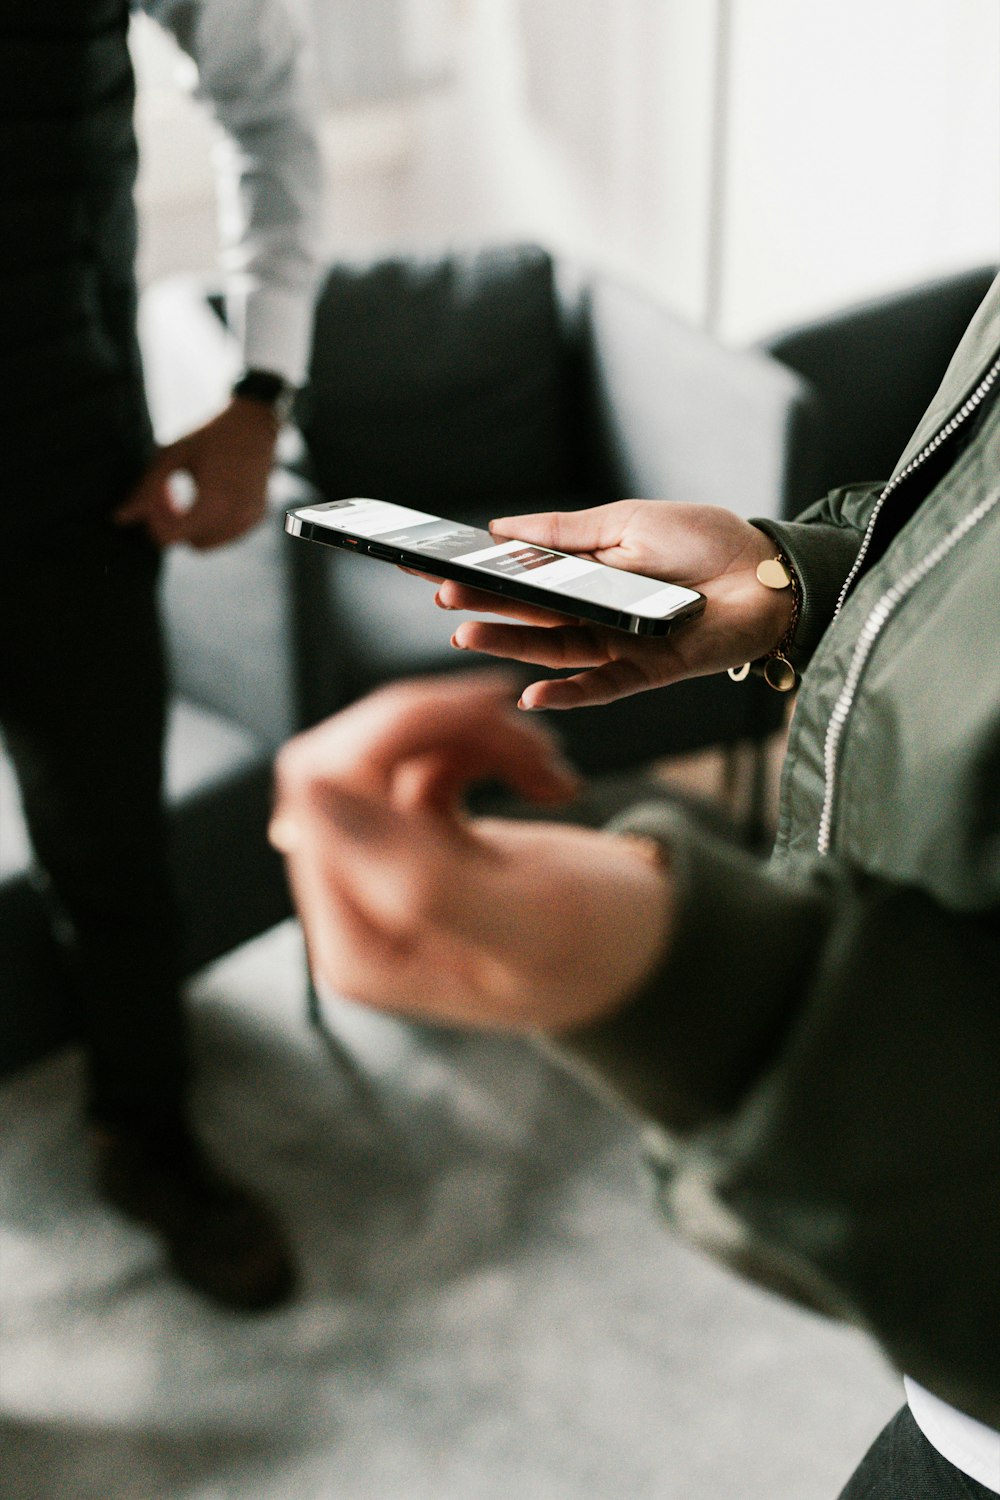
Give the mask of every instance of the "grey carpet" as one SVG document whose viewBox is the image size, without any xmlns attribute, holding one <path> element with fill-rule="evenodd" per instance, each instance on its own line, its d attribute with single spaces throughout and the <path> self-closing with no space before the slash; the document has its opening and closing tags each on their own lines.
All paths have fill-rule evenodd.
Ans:
<svg viewBox="0 0 1000 1500">
<path fill-rule="evenodd" d="M 868 1442 L 899 1403 L 899 1383 L 862 1339 L 746 1287 L 675 1242 L 656 1222 L 636 1170 L 634 1125 L 527 1042 L 430 1032 L 338 1004 L 328 1015 L 338 1043 L 331 1053 L 306 1024 L 298 933 L 289 923 L 207 972 L 191 990 L 200 1069 L 196 1108 L 205 1134 L 232 1169 L 254 1178 L 287 1216 L 304 1269 L 303 1295 L 289 1310 L 254 1319 L 219 1313 L 169 1279 L 154 1241 L 98 1204 L 89 1188 L 78 1122 L 79 1058 L 65 1054 L 0 1090 L 0 1494 L 13 1500 L 493 1500 L 832 1500 Z"/>
</svg>

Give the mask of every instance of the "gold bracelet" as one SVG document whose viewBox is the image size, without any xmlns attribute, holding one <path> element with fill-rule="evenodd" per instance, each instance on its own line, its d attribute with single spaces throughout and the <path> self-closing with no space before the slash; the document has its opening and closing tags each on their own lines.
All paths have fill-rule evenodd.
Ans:
<svg viewBox="0 0 1000 1500">
<path fill-rule="evenodd" d="M 773 690 L 783 693 L 791 691 L 797 685 L 797 674 L 787 654 L 793 641 L 799 618 L 801 591 L 797 575 L 789 559 L 780 551 L 775 557 L 762 561 L 755 571 L 761 585 L 773 590 L 791 589 L 791 613 L 788 626 L 778 644 L 762 658 L 764 679 Z M 728 669 L 728 674 L 733 681 L 742 681 L 749 675 L 752 663 L 748 662 L 738 667 Z"/>
</svg>

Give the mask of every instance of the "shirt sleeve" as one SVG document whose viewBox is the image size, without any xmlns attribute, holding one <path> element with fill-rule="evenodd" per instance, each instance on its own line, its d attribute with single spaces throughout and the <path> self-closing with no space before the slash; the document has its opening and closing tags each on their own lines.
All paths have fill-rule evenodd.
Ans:
<svg viewBox="0 0 1000 1500">
<path fill-rule="evenodd" d="M 172 35 L 197 68 L 196 96 L 206 101 L 221 128 L 214 154 L 219 200 L 220 258 L 226 277 L 228 315 L 242 346 L 244 364 L 282 375 L 293 384 L 301 384 L 308 361 L 319 260 L 322 177 L 314 100 L 303 41 L 283 0 L 142 0 L 142 8 Z"/>
</svg>

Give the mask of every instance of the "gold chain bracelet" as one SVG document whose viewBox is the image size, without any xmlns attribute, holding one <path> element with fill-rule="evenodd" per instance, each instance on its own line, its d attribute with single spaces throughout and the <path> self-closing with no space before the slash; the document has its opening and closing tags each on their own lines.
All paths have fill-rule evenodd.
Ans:
<svg viewBox="0 0 1000 1500">
<path fill-rule="evenodd" d="M 761 561 L 756 570 L 756 577 L 764 587 L 778 591 L 791 588 L 791 612 L 788 626 L 778 644 L 762 658 L 764 679 L 773 690 L 783 693 L 791 691 L 797 684 L 797 674 L 788 656 L 798 623 L 800 609 L 801 591 L 797 575 L 789 559 L 780 551 L 775 557 Z M 749 675 L 752 663 L 748 662 L 740 666 L 728 669 L 728 674 L 733 681 L 742 681 Z"/>
</svg>

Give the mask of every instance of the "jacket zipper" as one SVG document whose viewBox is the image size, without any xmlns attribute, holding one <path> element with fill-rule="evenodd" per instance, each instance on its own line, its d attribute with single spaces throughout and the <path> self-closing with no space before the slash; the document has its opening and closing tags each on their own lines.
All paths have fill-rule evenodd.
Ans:
<svg viewBox="0 0 1000 1500">
<path fill-rule="evenodd" d="M 862 674 L 879 635 L 891 616 L 912 591 L 1000 501 L 999 493 L 983 500 L 925 556 L 884 593 L 869 613 L 860 632 L 842 688 L 832 711 L 824 742 L 824 794 L 817 836 L 817 850 L 821 857 L 829 853 L 838 766 L 837 760 L 842 734 L 854 702 Z M 885 486 L 874 506 L 857 556 L 840 593 L 833 617 L 837 617 L 867 554 L 878 517 L 886 500 L 941 447 L 981 404 L 1000 375 L 1000 359 L 997 359 L 965 402 L 924 448 Z"/>
</svg>

